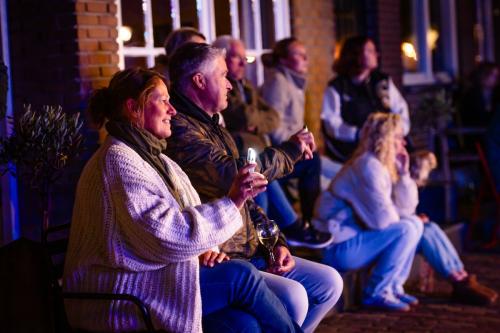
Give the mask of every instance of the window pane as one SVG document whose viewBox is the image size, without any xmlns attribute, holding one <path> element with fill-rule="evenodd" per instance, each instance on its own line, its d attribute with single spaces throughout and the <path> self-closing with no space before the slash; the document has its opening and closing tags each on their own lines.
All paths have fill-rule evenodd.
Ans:
<svg viewBox="0 0 500 333">
<path fill-rule="evenodd" d="M 181 26 L 186 27 L 192 27 L 198 29 L 199 29 L 198 18 L 197 13 L 196 0 L 181 0 L 183 1 L 179 1 Z"/>
<path fill-rule="evenodd" d="M 275 28 L 273 4 L 275 2 L 272 0 L 261 0 L 260 4 L 260 8 L 262 25 L 261 30 L 262 28 L 262 45 L 263 49 L 270 49 L 274 45 L 275 39 Z"/>
<path fill-rule="evenodd" d="M 254 18 L 252 6 L 252 2 L 249 0 L 239 0 L 238 3 L 239 13 L 240 35 L 242 39 L 246 45 L 247 49 L 255 49 L 255 39 Z"/>
<path fill-rule="evenodd" d="M 442 33 L 442 28 L 440 0 L 429 0 L 430 14 L 430 26 L 427 32 L 427 45 L 431 51 L 432 57 L 433 72 L 445 71 L 446 67 L 444 55 L 444 49 Z"/>
<path fill-rule="evenodd" d="M 401 47 L 403 68 L 405 72 L 418 72 L 418 66 L 417 41 L 416 33 L 412 23 L 414 14 L 412 7 L 412 0 L 401 0 L 401 25 L 402 43 Z"/>
<path fill-rule="evenodd" d="M 172 30 L 173 25 L 171 15 L 171 4 L 169 0 L 152 0 L 153 29 L 154 47 L 163 47 L 165 40 L 167 36 Z"/>
<path fill-rule="evenodd" d="M 122 25 L 131 29 L 131 37 L 128 41 L 124 41 L 124 46 L 145 46 L 145 39 L 144 35 L 145 31 L 144 24 L 144 16 L 142 6 L 142 0 L 121 0 Z"/>
<path fill-rule="evenodd" d="M 334 0 L 335 16 L 335 28 L 337 40 L 341 43 L 346 39 L 352 36 L 363 34 L 365 34 L 367 30 L 365 24 L 366 19 L 365 14 L 366 10 L 364 1 L 340 0 Z"/>
<path fill-rule="evenodd" d="M 125 57 L 124 60 L 125 64 L 125 68 L 129 68 L 140 67 L 145 69 L 148 68 L 147 63 L 147 58 L 145 57 Z"/>
<path fill-rule="evenodd" d="M 229 0 L 218 0 L 214 2 L 215 14 L 216 36 L 227 35 L 231 35 L 231 26 L 230 5 Z"/>
</svg>

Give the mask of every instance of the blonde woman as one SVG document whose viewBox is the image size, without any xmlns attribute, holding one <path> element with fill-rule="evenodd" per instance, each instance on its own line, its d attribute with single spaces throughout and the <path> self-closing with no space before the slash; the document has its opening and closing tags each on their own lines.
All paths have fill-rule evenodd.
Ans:
<svg viewBox="0 0 500 333">
<path fill-rule="evenodd" d="M 351 158 L 333 180 L 326 192 L 322 193 L 316 204 L 314 225 L 320 230 L 331 232 L 334 236 L 334 244 L 324 250 L 324 262 L 343 272 L 369 266 L 373 266 L 369 280 L 364 289 L 362 303 L 365 307 L 396 311 L 408 311 L 411 305 L 416 305 L 419 300 L 403 291 L 403 284 L 408 276 L 416 249 L 422 234 L 422 225 L 413 214 L 418 196 L 407 192 L 411 187 L 405 185 L 409 182 L 413 182 L 409 173 L 409 158 L 404 147 L 403 125 L 399 115 L 391 113 L 373 113 L 368 118 L 361 130 L 359 146 Z"/>
</svg>

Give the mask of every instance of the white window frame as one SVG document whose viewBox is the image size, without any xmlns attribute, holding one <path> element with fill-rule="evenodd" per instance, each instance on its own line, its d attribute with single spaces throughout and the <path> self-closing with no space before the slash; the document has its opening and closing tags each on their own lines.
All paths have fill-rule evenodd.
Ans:
<svg viewBox="0 0 500 333">
<path fill-rule="evenodd" d="M 155 62 L 155 57 L 164 53 L 164 47 L 154 47 L 153 32 L 153 22 L 151 10 L 151 0 L 142 0 L 143 4 L 145 28 L 145 47 L 130 47 L 124 46 L 120 38 L 116 38 L 119 46 L 119 68 L 124 69 L 125 64 L 124 60 L 126 56 L 146 57 L 148 67 L 153 67 Z M 247 0 L 251 2 L 252 14 L 255 39 L 255 47 L 247 50 L 247 56 L 254 57 L 256 62 L 257 70 L 257 84 L 262 84 L 263 80 L 263 65 L 261 59 L 261 55 L 269 50 L 262 48 L 261 20 L 260 11 L 260 1 L 256 0 Z M 196 0 L 196 4 L 199 27 L 200 32 L 204 34 L 207 40 L 210 44 L 216 38 L 215 19 L 215 15 L 214 0 Z M 289 0 L 273 0 L 275 39 L 278 40 L 285 38 L 291 35 Z M 229 0 L 230 8 L 230 15 L 232 36 L 239 39 L 240 37 L 238 6 L 238 0 Z M 179 0 L 170 0 L 171 4 L 171 10 L 170 14 L 173 24 L 173 29 L 180 29 L 180 13 Z M 121 1 L 117 0 L 117 9 L 118 29 L 122 26 L 121 7 Z"/>
<path fill-rule="evenodd" d="M 456 77 L 458 70 L 457 40 L 456 29 L 456 5 L 455 0 L 440 0 L 441 14 L 441 25 L 440 38 L 443 38 L 443 46 L 445 61 L 448 67 L 447 72 L 434 72 L 433 68 L 431 51 L 427 44 L 427 32 L 430 27 L 430 19 L 429 0 L 412 0 L 412 22 L 413 30 L 416 35 L 416 43 L 415 47 L 419 58 L 418 71 L 405 73 L 403 75 L 403 84 L 408 86 L 415 85 L 433 84 L 437 81 L 436 77 L 453 79 L 449 76 Z"/>
<path fill-rule="evenodd" d="M 254 33 L 255 37 L 255 48 L 246 48 L 247 57 L 255 58 L 257 74 L 257 85 L 261 85 L 263 82 L 263 66 L 261 58 L 262 54 L 271 51 L 268 49 L 263 49 L 260 3 L 260 1 L 252 0 L 252 14 L 253 22 L 251 22 L 255 29 Z M 275 40 L 279 40 L 291 36 L 290 15 L 289 0 L 274 0 L 273 3 Z M 241 40 L 240 30 L 239 13 L 237 0 L 230 0 L 230 7 L 232 31 L 232 36 Z"/>
</svg>

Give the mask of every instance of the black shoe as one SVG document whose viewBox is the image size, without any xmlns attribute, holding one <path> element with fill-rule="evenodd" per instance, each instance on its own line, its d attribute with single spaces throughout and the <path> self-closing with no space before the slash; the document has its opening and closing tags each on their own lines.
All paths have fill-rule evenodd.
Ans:
<svg viewBox="0 0 500 333">
<path fill-rule="evenodd" d="M 333 236 L 329 233 L 320 232 L 314 229 L 310 224 L 306 222 L 302 226 L 296 222 L 291 226 L 283 230 L 283 234 L 284 233 L 290 246 L 298 247 L 302 247 L 314 249 L 321 249 L 331 244 L 333 240 Z"/>
</svg>

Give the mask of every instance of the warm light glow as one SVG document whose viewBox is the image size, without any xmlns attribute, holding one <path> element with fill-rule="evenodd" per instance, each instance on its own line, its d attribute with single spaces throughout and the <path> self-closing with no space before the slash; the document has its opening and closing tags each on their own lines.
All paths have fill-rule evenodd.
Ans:
<svg viewBox="0 0 500 333">
<path fill-rule="evenodd" d="M 256 59 L 255 56 L 246 56 L 246 59 L 247 63 L 251 64 L 251 63 L 255 62 Z"/>
<path fill-rule="evenodd" d="M 437 41 L 439 37 L 439 33 L 436 29 L 432 28 L 427 31 L 427 44 L 428 48 L 432 50 L 436 48 Z"/>
<path fill-rule="evenodd" d="M 132 28 L 128 26 L 121 26 L 119 29 L 119 37 L 118 37 L 123 43 L 130 41 L 130 40 L 132 36 Z"/>
<path fill-rule="evenodd" d="M 407 42 L 403 42 L 405 43 L 402 43 L 401 48 L 402 51 L 405 56 L 412 59 L 416 61 L 418 60 L 416 51 L 414 47 L 411 43 Z"/>
</svg>

